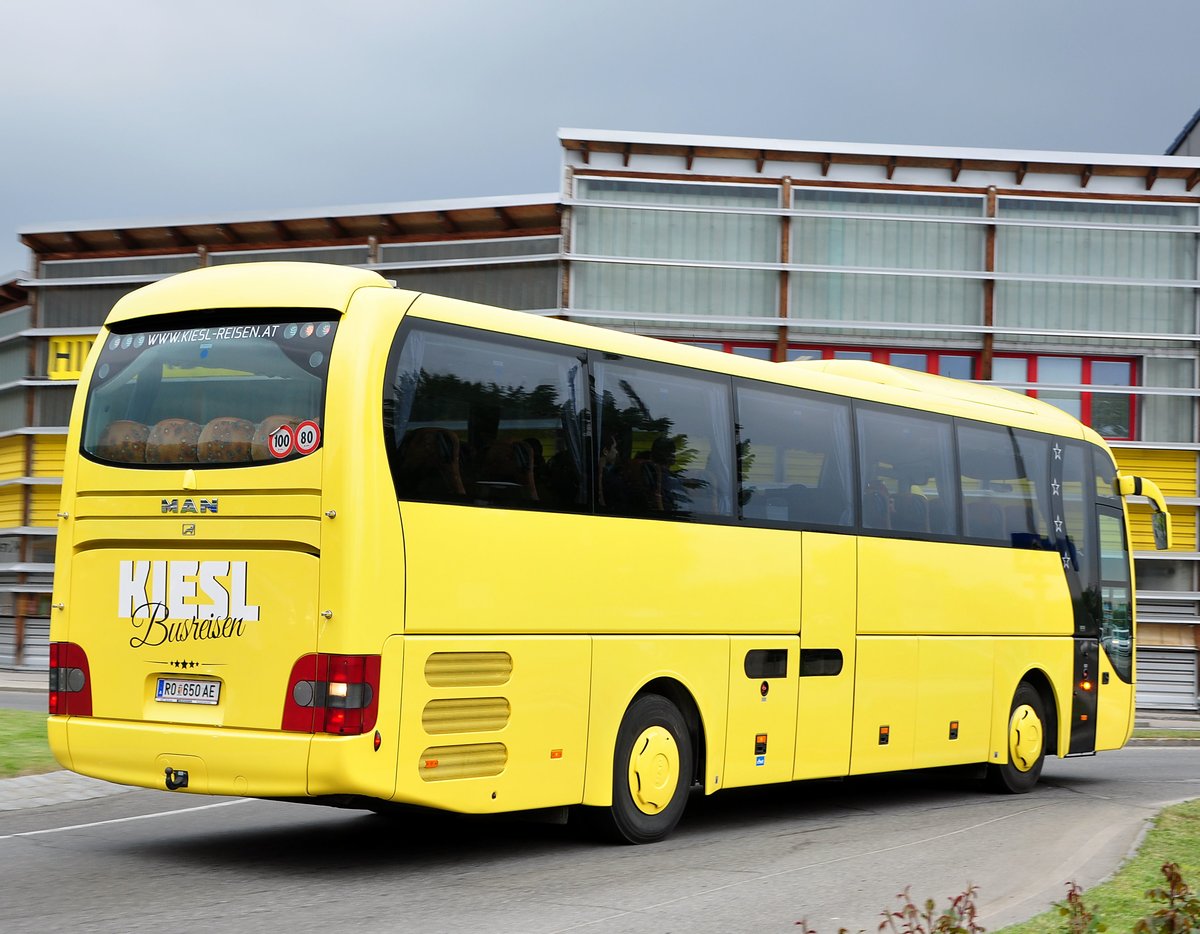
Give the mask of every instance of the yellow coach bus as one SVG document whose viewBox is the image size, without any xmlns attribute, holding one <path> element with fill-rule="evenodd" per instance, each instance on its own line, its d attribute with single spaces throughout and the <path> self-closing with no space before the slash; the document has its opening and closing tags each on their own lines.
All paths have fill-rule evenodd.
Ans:
<svg viewBox="0 0 1200 934">
<path fill-rule="evenodd" d="M 115 306 L 85 366 L 70 426 L 51 627 L 50 740 L 63 766 L 111 781 L 189 793 L 423 805 L 471 814 L 578 806 L 618 840 L 653 842 L 675 827 L 693 785 L 708 793 L 743 785 L 977 763 L 1001 791 L 1029 791 L 1047 755 L 1081 755 L 1122 746 L 1134 725 L 1134 623 L 1125 495 L 1149 497 L 1165 540 L 1164 501 L 1152 482 L 1120 475 L 1097 434 L 1047 403 L 993 388 L 850 361 L 776 364 L 393 288 L 375 272 L 317 265 L 265 263 L 190 271 L 137 290 Z"/>
</svg>

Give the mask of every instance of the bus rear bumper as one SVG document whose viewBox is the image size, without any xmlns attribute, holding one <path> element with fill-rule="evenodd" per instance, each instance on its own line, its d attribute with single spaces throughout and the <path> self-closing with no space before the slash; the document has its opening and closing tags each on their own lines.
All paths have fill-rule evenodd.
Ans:
<svg viewBox="0 0 1200 934">
<path fill-rule="evenodd" d="M 177 784 L 180 772 L 187 773 L 186 785 L 171 790 L 199 794 L 263 797 L 307 797 L 307 776 L 312 735 L 259 730 L 241 730 L 156 723 L 143 723 L 76 717 L 50 717 L 51 744 L 60 762 L 77 772 L 116 783 L 147 788 L 167 789 L 168 769 Z"/>
</svg>

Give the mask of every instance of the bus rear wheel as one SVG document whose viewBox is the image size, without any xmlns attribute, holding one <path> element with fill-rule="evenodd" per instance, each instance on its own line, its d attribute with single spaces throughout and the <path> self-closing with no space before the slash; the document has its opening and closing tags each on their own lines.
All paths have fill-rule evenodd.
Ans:
<svg viewBox="0 0 1200 934">
<path fill-rule="evenodd" d="M 668 698 L 648 693 L 634 700 L 625 714 L 618 732 L 614 755 L 612 805 L 596 814 L 605 836 L 617 842 L 636 844 L 656 842 L 666 837 L 677 824 L 684 810 L 693 773 L 693 747 L 687 723 L 677 707 Z"/>
<path fill-rule="evenodd" d="M 1046 741 L 1046 718 L 1041 696 L 1032 685 L 1022 681 L 1015 693 L 1010 712 L 1005 739 L 1006 763 L 988 766 L 988 783 L 996 791 L 1013 794 L 1028 792 L 1037 784 L 1044 764 Z"/>
</svg>

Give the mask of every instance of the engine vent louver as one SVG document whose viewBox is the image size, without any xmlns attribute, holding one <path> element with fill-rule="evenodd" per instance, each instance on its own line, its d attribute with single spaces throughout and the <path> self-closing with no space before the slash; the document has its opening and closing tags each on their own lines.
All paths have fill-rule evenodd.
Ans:
<svg viewBox="0 0 1200 934">
<path fill-rule="evenodd" d="M 500 743 L 440 746 L 425 748 L 418 764 L 420 777 L 426 782 L 498 776 L 504 769 L 507 761 L 507 747 Z"/>
<path fill-rule="evenodd" d="M 513 668 L 512 656 L 505 652 L 443 652 L 430 655 L 425 664 L 425 676 L 427 684 L 432 687 L 462 687 L 503 685 L 510 680 Z"/>
<path fill-rule="evenodd" d="M 500 730 L 507 726 L 511 711 L 509 701 L 501 697 L 484 697 L 480 698 L 453 698 L 433 700 L 426 704 L 422 716 L 422 723 L 426 733 L 432 735 L 456 733 L 487 732 Z"/>
</svg>

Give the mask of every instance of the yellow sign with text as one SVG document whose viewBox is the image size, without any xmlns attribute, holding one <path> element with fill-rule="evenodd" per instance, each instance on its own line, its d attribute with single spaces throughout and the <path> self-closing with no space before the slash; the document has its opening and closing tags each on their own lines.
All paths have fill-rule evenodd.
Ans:
<svg viewBox="0 0 1200 934">
<path fill-rule="evenodd" d="M 95 335 L 68 335 L 50 338 L 47 359 L 47 378 L 57 380 L 76 380 L 80 378 L 84 363 L 96 339 Z"/>
</svg>

